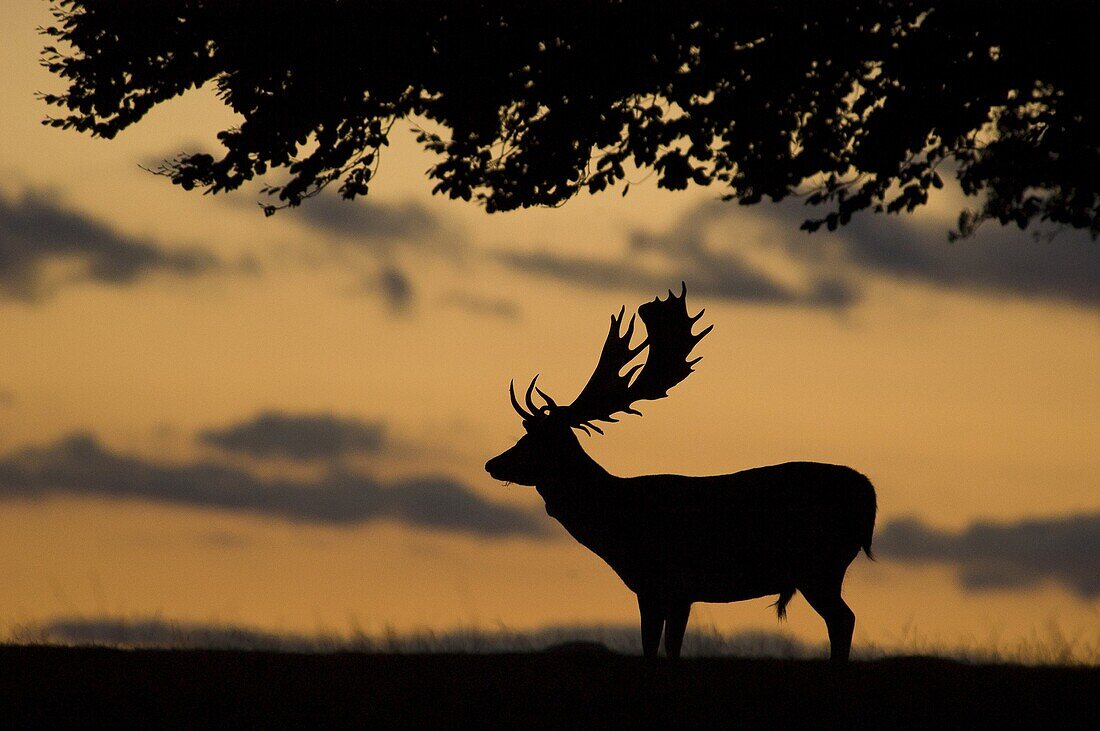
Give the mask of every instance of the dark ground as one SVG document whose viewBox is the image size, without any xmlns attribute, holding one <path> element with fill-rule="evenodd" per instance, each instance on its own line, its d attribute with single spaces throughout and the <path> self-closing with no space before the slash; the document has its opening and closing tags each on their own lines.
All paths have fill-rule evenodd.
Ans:
<svg viewBox="0 0 1100 731">
<path fill-rule="evenodd" d="M 981 666 L 934 658 L 891 658 L 832 668 L 825 661 L 718 658 L 647 662 L 638 657 L 591 651 L 487 655 L 292 654 L 251 651 L 149 650 L 0 646 L 0 722 L 5 728 L 47 724 L 80 725 L 107 719 L 145 727 L 291 723 L 308 728 L 328 723 L 369 727 L 451 726 L 467 720 L 492 727 L 629 726 L 786 726 L 799 721 L 813 728 L 968 726 L 1024 727 L 1091 726 L 1100 715 L 1100 668 Z"/>
</svg>

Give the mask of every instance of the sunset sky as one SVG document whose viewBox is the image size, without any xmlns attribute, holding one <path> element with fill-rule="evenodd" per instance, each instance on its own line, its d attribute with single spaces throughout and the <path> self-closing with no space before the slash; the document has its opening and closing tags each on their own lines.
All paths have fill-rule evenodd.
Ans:
<svg viewBox="0 0 1100 731">
<path fill-rule="evenodd" d="M 800 458 L 847 464 L 870 476 L 879 491 L 878 562 L 856 559 L 844 591 L 857 616 L 856 645 L 906 646 L 916 641 L 1002 645 L 1059 631 L 1083 646 L 1100 642 L 1100 271 L 1098 244 L 1072 231 L 1047 240 L 989 225 L 973 239 L 949 244 L 947 235 L 966 200 L 949 186 L 914 216 L 861 216 L 836 233 L 802 234 L 800 202 L 748 207 L 718 202 L 716 190 L 663 191 L 637 173 L 628 193 L 579 197 L 561 208 L 488 215 L 472 204 L 432 197 L 424 172 L 433 162 L 408 132 L 394 135 L 368 199 L 348 204 L 326 196 L 265 219 L 257 186 L 226 196 L 185 192 L 143 169 L 184 151 L 215 150 L 215 134 L 234 121 L 209 88 L 155 108 L 145 121 L 110 142 L 43 127 L 48 109 L 34 95 L 60 86 L 37 62 L 49 5 L 39 0 L 7 0 L 0 35 L 0 395 L 0 633 L 66 618 L 145 617 L 300 633 L 636 623 L 635 599 L 607 567 L 546 516 L 536 492 L 489 479 L 482 466 L 523 433 L 506 388 L 540 373 L 540 385 L 561 401 L 572 399 L 592 371 L 612 312 L 633 307 L 686 280 L 689 306 L 716 328 L 701 344 L 698 371 L 662 400 L 581 443 L 614 474 L 715 474 Z M 781 629 L 766 599 L 695 609 L 692 627 L 777 630 L 817 644 L 826 640 L 822 622 L 799 597 Z"/>
</svg>

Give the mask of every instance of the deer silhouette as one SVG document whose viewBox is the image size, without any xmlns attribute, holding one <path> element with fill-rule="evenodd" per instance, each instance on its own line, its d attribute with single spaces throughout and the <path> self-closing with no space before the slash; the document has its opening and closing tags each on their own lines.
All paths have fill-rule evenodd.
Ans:
<svg viewBox="0 0 1100 731">
<path fill-rule="evenodd" d="M 633 347 L 634 315 L 622 334 L 625 307 L 612 317 L 609 332 L 593 374 L 572 404 L 559 405 L 536 385 L 537 374 L 525 393 L 526 410 L 517 400 L 513 383 L 508 387 L 512 405 L 522 418 L 525 433 L 514 446 L 485 464 L 494 479 L 536 487 L 548 511 L 575 539 L 603 559 L 638 597 L 644 656 L 656 656 L 663 633 L 667 656 L 678 658 L 693 602 L 723 603 L 775 595 L 778 618 L 784 619 L 787 605 L 798 590 L 826 623 L 832 661 L 847 662 L 856 618 L 840 594 L 845 572 L 861 549 L 870 557 L 877 499 L 870 480 L 849 467 L 814 462 L 791 462 L 718 476 L 650 475 L 624 478 L 611 475 L 585 452 L 574 429 L 604 434 L 597 422 L 617 422 L 614 413 L 641 414 L 632 406 L 636 401 L 661 399 L 692 372 L 700 358 L 688 360 L 693 348 L 714 326 L 693 335 L 692 328 L 704 312 L 688 316 L 685 284 L 680 295 L 646 302 L 637 309 L 647 337 Z M 624 369 L 648 347 L 644 362 Z M 532 396 L 536 392 L 546 404 L 537 407 Z"/>
</svg>

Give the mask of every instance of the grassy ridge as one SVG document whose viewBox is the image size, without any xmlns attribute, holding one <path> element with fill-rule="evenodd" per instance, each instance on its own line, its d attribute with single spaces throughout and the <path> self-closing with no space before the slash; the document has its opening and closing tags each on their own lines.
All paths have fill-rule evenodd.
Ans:
<svg viewBox="0 0 1100 731">
<path fill-rule="evenodd" d="M 976 666 L 935 658 L 895 658 L 856 663 L 838 670 L 821 661 L 724 658 L 647 662 L 641 658 L 594 651 L 472 655 L 299 654 L 249 651 L 112 649 L 0 646 L 0 716 L 5 726 L 59 722 L 86 725 L 95 718 L 156 725 L 246 723 L 453 725 L 464 720 L 498 725 L 555 726 L 584 722 L 612 726 L 814 723 L 814 727 L 923 726 L 934 723 L 1024 726 L 1083 723 L 1100 716 L 1100 669 L 1081 667 Z"/>
</svg>

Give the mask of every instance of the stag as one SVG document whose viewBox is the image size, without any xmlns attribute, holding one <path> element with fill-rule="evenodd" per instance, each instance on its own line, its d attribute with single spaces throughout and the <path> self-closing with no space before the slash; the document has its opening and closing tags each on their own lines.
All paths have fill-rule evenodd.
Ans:
<svg viewBox="0 0 1100 731">
<path fill-rule="evenodd" d="M 689 359 L 693 348 L 714 326 L 693 335 L 692 328 L 704 312 L 688 316 L 685 284 L 680 295 L 646 302 L 637 309 L 647 337 L 633 347 L 635 316 L 622 333 L 625 308 L 612 317 L 609 331 L 593 375 L 572 403 L 559 405 L 532 381 L 525 395 L 526 409 L 517 400 L 513 383 L 508 387 L 512 405 L 522 418 L 525 433 L 514 446 L 485 464 L 492 478 L 537 488 L 549 515 L 560 522 L 575 539 L 603 559 L 638 597 L 644 656 L 656 656 L 663 632 L 666 655 L 678 658 L 693 602 L 724 603 L 774 595 L 779 620 L 796 592 L 800 592 L 827 625 L 832 661 L 847 662 L 856 618 L 840 594 L 845 572 L 861 549 L 870 557 L 877 499 L 870 480 L 849 467 L 813 462 L 790 462 L 717 476 L 695 477 L 664 474 L 622 478 L 609 473 L 585 452 L 574 430 L 604 434 L 597 422 L 616 423 L 615 413 L 640 414 L 633 406 L 638 401 L 660 399 L 690 374 L 701 358 Z M 644 363 L 629 365 L 648 347 Z M 535 392 L 545 403 L 539 407 L 534 401 Z"/>
</svg>

